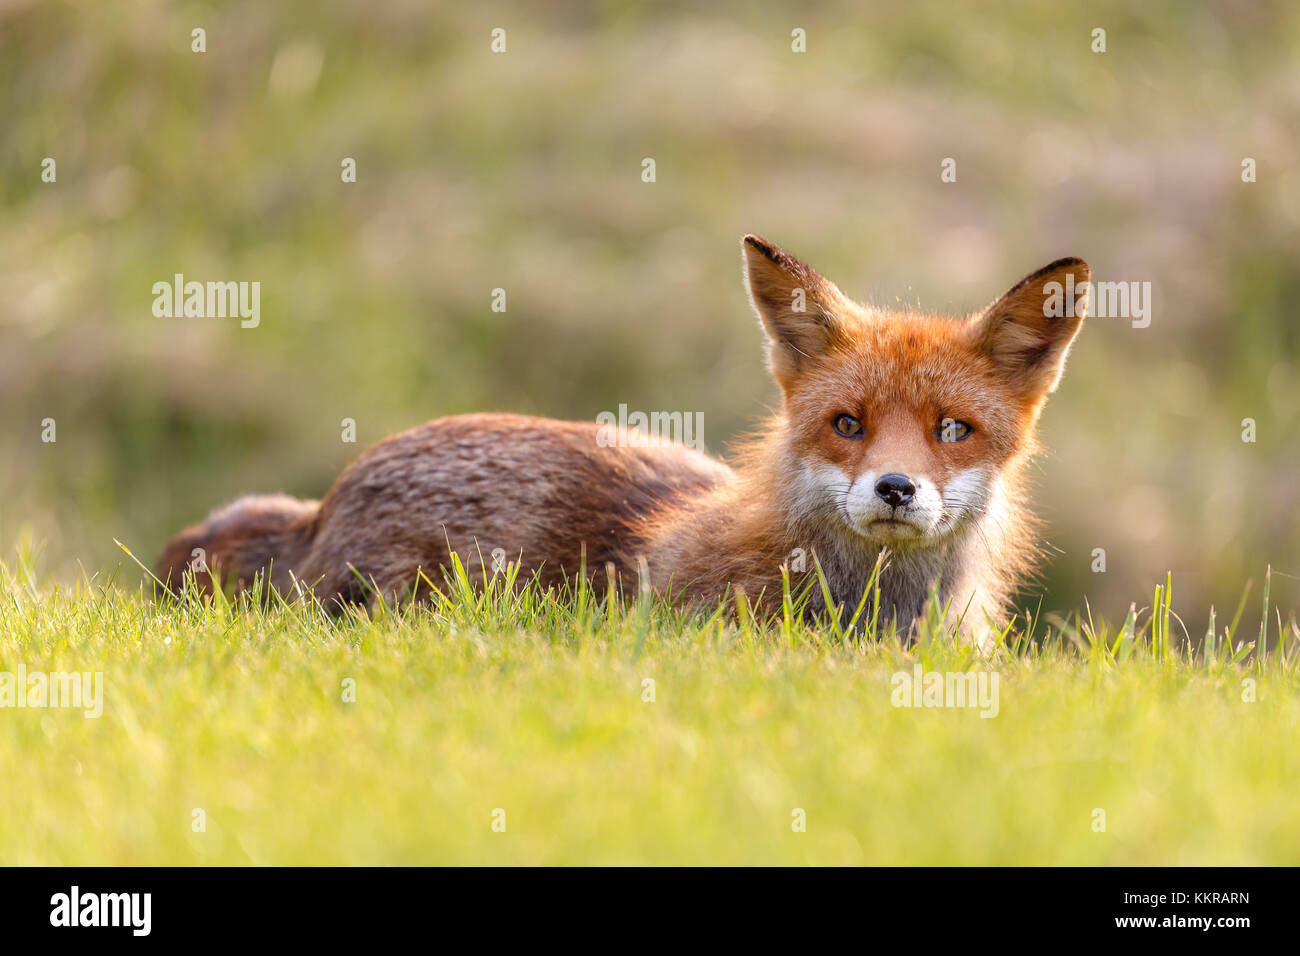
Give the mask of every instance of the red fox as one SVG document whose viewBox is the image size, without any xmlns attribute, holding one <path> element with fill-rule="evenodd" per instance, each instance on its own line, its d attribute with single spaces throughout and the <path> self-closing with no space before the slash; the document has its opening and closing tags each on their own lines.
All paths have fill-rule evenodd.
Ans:
<svg viewBox="0 0 1300 956">
<path fill-rule="evenodd" d="M 1080 258 L 1059 259 L 1017 283 L 981 313 L 962 320 L 857 305 L 819 273 L 756 235 L 742 239 L 747 292 L 768 339 L 768 366 L 781 392 L 781 408 L 739 452 L 732 467 L 705 453 L 664 441 L 598 441 L 599 426 L 506 414 L 474 414 L 436 420 L 378 443 L 349 466 L 319 503 L 280 495 L 244 497 L 177 535 L 163 550 L 157 576 L 174 589 L 191 570 L 201 588 L 212 588 L 212 574 L 246 588 L 260 572 L 284 594 L 298 585 L 333 607 L 379 595 L 427 597 L 454 550 L 477 578 L 491 554 L 504 552 L 544 586 L 565 584 L 584 568 L 599 587 L 611 564 L 622 588 L 646 583 L 681 605 L 715 607 L 742 589 L 750 603 L 769 613 L 780 610 L 784 567 L 796 589 L 820 566 L 835 604 L 856 608 L 882 554 L 881 617 L 907 632 L 933 593 L 970 624 L 963 628 L 984 645 L 1034 558 L 1034 528 L 1021 479 L 1040 411 L 1061 377 L 1068 350 L 1085 317 L 1090 270 Z M 809 610 L 827 611 L 820 584 L 810 588 Z M 1060 308 L 1063 286 L 1075 300 Z"/>
</svg>

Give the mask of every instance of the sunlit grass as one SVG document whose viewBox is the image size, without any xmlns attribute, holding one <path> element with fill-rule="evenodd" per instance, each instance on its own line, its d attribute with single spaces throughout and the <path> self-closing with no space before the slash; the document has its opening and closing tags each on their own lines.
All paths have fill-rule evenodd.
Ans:
<svg viewBox="0 0 1300 956">
<path fill-rule="evenodd" d="M 988 663 L 944 633 L 926 631 L 915 645 L 870 635 L 870 614 L 845 635 L 791 618 L 679 614 L 646 594 L 608 603 L 585 587 L 564 596 L 497 580 L 476 589 L 459 568 L 430 608 L 383 608 L 334 620 L 308 603 L 186 598 L 159 603 L 118 583 L 87 580 L 67 589 L 43 586 L 29 553 L 1 566 L 0 669 L 104 671 L 104 716 L 90 720 L 76 710 L 0 709 L 0 860 L 22 864 L 602 863 L 877 863 L 1288 864 L 1300 859 L 1300 818 L 1292 812 L 1299 717 L 1296 625 L 1273 614 L 1268 655 L 1241 637 L 1240 614 L 1210 641 L 1185 637 L 1163 581 L 1154 604 L 1114 628 L 1087 619 L 1022 621 Z M 995 668 L 1001 681 L 997 717 L 984 720 L 976 709 L 902 709 L 891 704 L 891 676 L 918 663 L 926 673 Z M 806 833 L 791 829 L 797 809 L 806 813 Z M 205 832 L 192 829 L 196 807 L 206 814 Z M 491 829 L 497 809 L 505 811 L 505 833 Z M 1093 832 L 1097 809 L 1105 810 L 1106 832 Z M 347 680 L 355 681 L 355 703 L 344 701 Z"/>
</svg>

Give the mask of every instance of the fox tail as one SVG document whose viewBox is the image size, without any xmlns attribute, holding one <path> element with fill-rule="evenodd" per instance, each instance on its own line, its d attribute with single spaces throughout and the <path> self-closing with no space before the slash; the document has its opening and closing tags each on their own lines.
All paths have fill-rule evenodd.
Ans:
<svg viewBox="0 0 1300 956">
<path fill-rule="evenodd" d="M 319 501 L 298 499 L 285 495 L 261 495 L 244 497 L 212 513 L 207 519 L 180 532 L 167 543 L 158 562 L 156 576 L 173 593 L 179 593 L 186 575 L 192 572 L 197 585 L 206 593 L 212 593 L 217 580 L 224 586 L 233 580 L 239 590 L 251 586 L 259 573 L 282 593 L 292 593 L 293 573 L 300 567 L 315 538 L 319 514 Z"/>
</svg>

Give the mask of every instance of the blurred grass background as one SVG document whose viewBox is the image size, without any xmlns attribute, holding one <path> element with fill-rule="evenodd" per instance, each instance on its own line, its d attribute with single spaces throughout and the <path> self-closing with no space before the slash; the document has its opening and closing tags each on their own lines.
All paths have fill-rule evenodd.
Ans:
<svg viewBox="0 0 1300 956">
<path fill-rule="evenodd" d="M 1082 255 L 1100 279 L 1152 281 L 1155 317 L 1147 330 L 1117 319 L 1090 320 L 1044 422 L 1036 505 L 1049 521 L 1045 608 L 1091 606 L 1115 620 L 1171 568 L 1185 608 L 1233 607 L 1247 578 L 1300 573 L 1296 435 L 1300 422 L 1300 8 L 1283 2 L 1066 6 L 1044 2 L 991 10 L 927 3 L 736 4 L 706 13 L 684 4 L 554 2 L 546 4 L 44 2 L 0 1 L 0 547 L 29 532 L 45 544 L 45 569 L 64 579 L 121 565 L 113 536 L 152 556 L 171 532 L 239 493 L 276 490 L 316 497 L 365 445 L 428 418 L 489 407 L 586 420 L 615 407 L 704 411 L 708 445 L 717 451 L 775 400 L 740 281 L 738 236 L 755 230 L 813 264 L 855 298 L 962 313 L 981 307 L 1022 275 L 1061 255 Z M 261 326 L 243 330 L 236 319 L 155 319 L 151 286 L 180 272 L 193 279 L 261 282 Z M 1297 580 L 1274 576 L 1273 604 L 1296 608 Z M 954 156 L 959 181 L 940 183 L 939 162 Z M 1090 52 L 1092 28 L 1107 29 L 1107 53 Z M 357 183 L 340 182 L 342 158 L 357 159 Z M 341 442 L 341 419 L 356 419 L 358 444 Z M 492 28 L 507 30 L 507 53 L 489 51 Z M 190 52 L 192 28 L 207 30 L 207 53 Z M 1108 572 L 1092 574 L 1092 548 L 1106 548 Z M 1245 156 L 1257 159 L 1258 183 L 1240 181 Z M 657 160 L 657 183 L 641 182 L 642 158 Z M 57 443 L 41 443 L 42 419 L 57 420 Z M 57 183 L 40 182 L 44 157 L 57 160 Z M 1241 442 L 1244 417 L 1258 421 L 1258 442 Z M 793 28 L 807 30 L 807 53 L 791 52 Z M 496 287 L 507 290 L 507 312 L 490 311 Z"/>
</svg>

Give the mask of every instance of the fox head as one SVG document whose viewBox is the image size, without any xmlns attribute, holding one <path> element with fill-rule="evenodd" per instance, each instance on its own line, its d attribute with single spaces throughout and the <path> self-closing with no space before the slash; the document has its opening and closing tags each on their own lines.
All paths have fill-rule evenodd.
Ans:
<svg viewBox="0 0 1300 956">
<path fill-rule="evenodd" d="M 900 549 L 939 542 L 994 513 L 1002 500 L 1002 481 L 1009 465 L 1033 447 L 1033 428 L 1043 404 L 1059 382 L 1070 345 L 1083 323 L 1090 270 L 1081 258 L 1060 259 L 1022 279 L 979 314 L 958 320 L 910 312 L 875 309 L 855 303 L 813 269 L 753 234 L 743 239 L 748 294 L 768 338 L 769 367 L 781 389 L 796 509 L 856 538 Z"/>
</svg>

